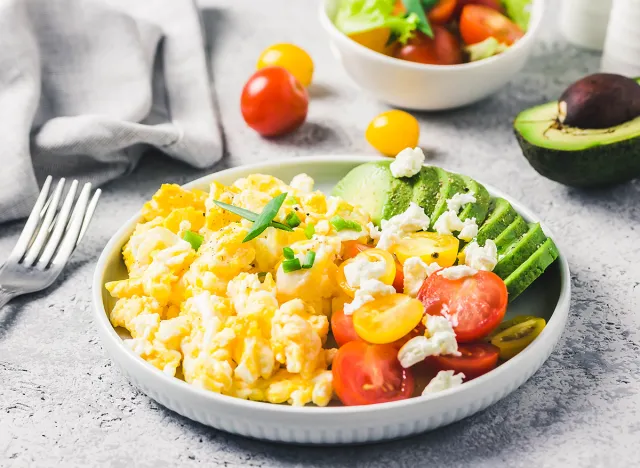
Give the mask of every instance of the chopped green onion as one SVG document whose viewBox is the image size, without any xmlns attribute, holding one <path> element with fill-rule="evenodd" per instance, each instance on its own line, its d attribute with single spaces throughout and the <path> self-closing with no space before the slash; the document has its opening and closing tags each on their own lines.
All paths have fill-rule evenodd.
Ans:
<svg viewBox="0 0 640 468">
<path fill-rule="evenodd" d="M 262 283 L 266 277 L 267 273 L 268 272 L 259 272 L 257 274 L 258 278 Z"/>
<path fill-rule="evenodd" d="M 417 29 L 419 30 L 432 39 L 434 37 L 434 33 L 425 13 L 425 8 L 431 8 L 435 2 L 423 0 L 401 0 L 408 14 L 414 13 L 418 18 Z"/>
<path fill-rule="evenodd" d="M 295 258 L 295 254 L 292 248 L 288 247 L 284 247 L 283 250 L 283 254 L 286 260 L 287 259 L 291 259 Z"/>
<path fill-rule="evenodd" d="M 183 234 L 183 240 L 187 241 L 190 244 L 194 250 L 198 251 L 198 250 L 203 242 L 204 238 L 199 234 L 195 232 L 188 230 Z"/>
<path fill-rule="evenodd" d="M 258 218 L 259 214 L 253 212 L 239 207 L 215 200 L 214 199 L 214 203 L 226 210 L 231 212 L 245 219 L 255 222 Z M 271 221 L 271 227 L 272 227 L 290 232 L 293 230 L 288 226 L 279 222 Z"/>
<path fill-rule="evenodd" d="M 294 228 L 300 225 L 301 221 L 297 214 L 296 214 L 294 210 L 287 215 L 287 216 L 285 220 L 286 224 L 292 228 Z"/>
<path fill-rule="evenodd" d="M 300 261 L 296 258 L 292 258 L 294 259 L 289 259 L 284 261 L 282 265 L 284 273 L 288 273 L 299 270 L 302 268 Z"/>
<path fill-rule="evenodd" d="M 363 231 L 360 224 L 354 221 L 346 220 L 340 216 L 335 215 L 332 219 L 331 217 L 330 223 L 335 227 L 336 231 L 349 230 L 353 230 L 357 232 Z"/>
<path fill-rule="evenodd" d="M 295 196 L 291 195 L 292 196 L 288 196 L 285 201 L 286 204 L 289 205 L 299 204 L 299 201 Z"/>
<path fill-rule="evenodd" d="M 304 230 L 305 235 L 307 238 L 308 239 L 312 239 L 312 238 L 315 233 L 315 228 L 314 224 L 310 223 L 308 224 L 307 224 Z"/>
<path fill-rule="evenodd" d="M 280 209 L 288 193 L 282 193 L 271 200 L 266 204 L 263 210 L 255 221 L 252 228 L 243 240 L 243 243 L 251 240 L 257 237 L 268 228 Z"/>
<path fill-rule="evenodd" d="M 313 265 L 315 261 L 316 253 L 313 251 L 308 251 L 304 261 L 301 266 L 304 269 L 310 269 Z"/>
</svg>

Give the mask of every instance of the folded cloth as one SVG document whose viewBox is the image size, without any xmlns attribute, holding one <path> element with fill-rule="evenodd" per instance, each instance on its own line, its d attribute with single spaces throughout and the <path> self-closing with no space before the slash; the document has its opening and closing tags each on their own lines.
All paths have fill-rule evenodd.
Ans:
<svg viewBox="0 0 640 468">
<path fill-rule="evenodd" d="M 222 142 L 204 47 L 204 41 L 198 9 L 192 0 L 0 0 L 0 118 L 2 141 L 0 155 L 0 222 L 23 217 L 29 214 L 39 191 L 38 184 L 47 175 L 71 177 L 99 185 L 133 169 L 143 150 L 152 146 L 173 157 L 200 168 L 212 165 L 222 157 Z"/>
</svg>

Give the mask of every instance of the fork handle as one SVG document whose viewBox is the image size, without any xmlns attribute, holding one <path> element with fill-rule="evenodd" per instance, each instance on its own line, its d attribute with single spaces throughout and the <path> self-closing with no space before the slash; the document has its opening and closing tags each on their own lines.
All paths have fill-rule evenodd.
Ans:
<svg viewBox="0 0 640 468">
<path fill-rule="evenodd" d="M 15 297 L 17 295 L 12 291 L 10 291 L 4 288 L 0 284 L 0 308 L 1 308 L 8 303 L 11 299 Z"/>
</svg>

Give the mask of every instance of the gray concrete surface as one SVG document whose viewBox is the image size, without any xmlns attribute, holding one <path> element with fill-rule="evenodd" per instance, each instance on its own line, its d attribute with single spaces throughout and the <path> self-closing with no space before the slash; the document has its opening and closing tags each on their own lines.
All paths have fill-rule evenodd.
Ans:
<svg viewBox="0 0 640 468">
<path fill-rule="evenodd" d="M 263 443 L 221 433 L 178 416 L 155 403 L 131 386 L 110 360 L 98 341 L 90 310 L 90 280 L 98 254 L 119 225 L 132 215 L 163 181 L 184 182 L 204 174 L 151 153 L 134 174 L 108 185 L 89 234 L 64 274 L 49 291 L 22 298 L 0 312 L 0 467 L 188 466 L 267 467 L 286 466 L 357 467 L 416 466 L 453 467 L 587 467 L 640 465 L 640 319 L 638 314 L 640 245 L 638 241 L 640 181 L 591 193 L 566 188 L 539 177 L 523 159 L 511 132 L 511 121 L 520 109 L 557 97 L 567 84 L 598 67 L 598 55 L 576 50 L 558 37 L 551 15 L 543 36 L 528 67 L 495 97 L 463 110 L 421 115 L 422 145 L 430 150 L 432 161 L 483 179 L 531 205 L 558 235 L 572 268 L 573 295 L 569 323 L 560 344 L 545 365 L 522 388 L 489 409 L 457 424 L 406 440 L 370 446 L 339 448 L 307 448 Z M 207 11 L 205 18 L 215 31 L 209 36 L 214 46 L 214 74 L 228 147 L 224 162 L 210 170 L 284 156 L 293 157 L 330 152 L 373 153 L 362 136 L 369 119 L 386 107 L 360 92 L 348 79 L 331 56 L 324 35 L 315 18 L 316 2 L 296 0 L 260 1 L 238 0 Z M 240 90 L 263 46 L 280 41 L 294 41 L 312 53 L 317 69 L 308 122 L 298 133 L 277 141 L 264 141 L 243 125 L 238 104 Z M 21 224 L 0 227 L 0 258 L 6 256 L 17 237 Z"/>
</svg>

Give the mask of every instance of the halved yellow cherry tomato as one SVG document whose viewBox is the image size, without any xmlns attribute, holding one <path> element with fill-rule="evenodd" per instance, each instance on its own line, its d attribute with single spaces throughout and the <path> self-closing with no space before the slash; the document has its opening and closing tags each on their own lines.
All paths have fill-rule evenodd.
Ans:
<svg viewBox="0 0 640 468">
<path fill-rule="evenodd" d="M 497 334 L 491 340 L 491 344 L 500 348 L 500 358 L 504 360 L 510 359 L 526 348 L 542 331 L 546 324 L 545 320 L 541 318 L 534 318 L 517 324 Z"/>
<path fill-rule="evenodd" d="M 401 151 L 409 147 L 413 148 L 418 146 L 420 131 L 419 124 L 415 117 L 406 112 L 398 110 L 392 110 L 381 113 L 372 120 L 366 131 L 366 139 L 373 147 L 386 156 L 394 157 Z"/>
<path fill-rule="evenodd" d="M 430 232 L 419 232 L 406 235 L 396 244 L 391 249 L 402 265 L 410 257 L 418 256 L 427 264 L 434 262 L 443 267 L 448 267 L 454 265 L 458 253 L 459 241 L 455 236 L 450 235 L 446 235 Z"/>
<path fill-rule="evenodd" d="M 385 266 L 384 274 L 377 279 L 385 284 L 389 285 L 393 285 L 396 275 L 396 262 L 393 256 L 385 250 L 372 248 L 372 249 L 364 250 L 354 257 L 342 263 L 338 269 L 337 278 L 337 283 L 345 293 L 351 297 L 355 296 L 356 288 L 351 287 L 347 281 L 344 272 L 344 268 L 349 264 L 355 261 L 359 258 L 363 258 L 370 262 L 384 262 Z"/>
<path fill-rule="evenodd" d="M 351 34 L 348 37 L 358 43 L 370 49 L 383 54 L 391 56 L 393 55 L 399 44 L 395 41 L 390 43 L 389 41 L 391 34 L 391 30 L 388 28 L 377 28 L 359 33 Z"/>
<path fill-rule="evenodd" d="M 370 343 L 379 344 L 391 343 L 403 337 L 412 331 L 420 322 L 424 313 L 424 308 L 421 302 L 404 294 L 392 294 L 377 299 L 362 306 L 353 313 L 353 324 L 356 332 L 361 338 Z"/>
<path fill-rule="evenodd" d="M 288 43 L 274 44 L 263 51 L 258 60 L 256 68 L 259 70 L 266 67 L 273 66 L 279 66 L 284 68 L 288 71 L 305 87 L 309 86 L 312 80 L 314 69 L 314 64 L 308 53 L 301 48 L 293 44 Z"/>
</svg>

